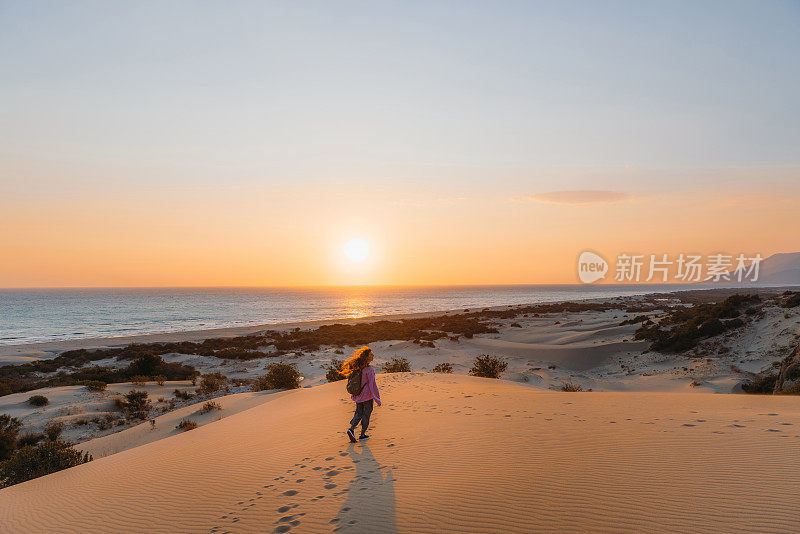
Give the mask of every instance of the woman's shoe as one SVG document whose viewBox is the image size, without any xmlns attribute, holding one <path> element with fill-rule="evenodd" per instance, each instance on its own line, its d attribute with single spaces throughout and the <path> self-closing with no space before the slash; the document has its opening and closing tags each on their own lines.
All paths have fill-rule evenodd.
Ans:
<svg viewBox="0 0 800 534">
<path fill-rule="evenodd" d="M 347 432 L 347 434 L 351 442 L 354 443 L 357 441 L 353 430 L 352 429 L 348 429 Z"/>
<path fill-rule="evenodd" d="M 361 434 L 359 437 L 359 440 L 362 440 L 369 439 L 371 436 L 365 434 Z"/>
</svg>

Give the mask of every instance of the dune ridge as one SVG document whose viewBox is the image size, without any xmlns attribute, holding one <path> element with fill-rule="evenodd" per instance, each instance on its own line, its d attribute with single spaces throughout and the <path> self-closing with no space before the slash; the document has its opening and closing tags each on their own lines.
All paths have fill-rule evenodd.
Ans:
<svg viewBox="0 0 800 534">
<path fill-rule="evenodd" d="M 292 532 L 523 532 L 555 529 L 603 531 L 657 530 L 662 531 L 787 531 L 796 527 L 796 505 L 800 500 L 800 405 L 798 398 L 732 395 L 637 393 L 568 393 L 544 391 L 511 382 L 452 375 L 405 373 L 377 376 L 386 405 L 374 411 L 373 439 L 350 446 L 342 433 L 352 410 L 341 383 L 297 390 L 189 432 L 173 436 L 0 491 L 0 531 L 5 532 Z"/>
</svg>

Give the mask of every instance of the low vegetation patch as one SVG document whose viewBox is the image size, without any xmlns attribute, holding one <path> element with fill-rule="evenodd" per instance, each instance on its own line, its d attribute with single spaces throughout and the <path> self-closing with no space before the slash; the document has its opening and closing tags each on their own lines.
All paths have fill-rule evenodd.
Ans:
<svg viewBox="0 0 800 534">
<path fill-rule="evenodd" d="M 6 460 L 16 448 L 17 444 L 18 436 L 22 423 L 19 419 L 10 416 L 6 414 L 0 414 L 0 461 Z"/>
<path fill-rule="evenodd" d="M 433 367 L 432 372 L 439 373 L 444 373 L 449 374 L 453 373 L 453 367 L 451 363 L 446 362 L 440 363 Z"/>
<path fill-rule="evenodd" d="M 194 393 L 182 390 L 176 389 L 175 389 L 173 393 L 174 397 L 177 399 L 184 400 L 188 400 L 194 397 L 195 395 Z"/>
<path fill-rule="evenodd" d="M 383 373 L 388 373 L 411 372 L 411 367 L 409 362 L 406 358 L 402 357 L 400 358 L 393 358 L 387 362 L 383 364 L 382 369 Z"/>
<path fill-rule="evenodd" d="M 167 377 L 164 375 L 155 375 L 154 377 L 153 375 L 153 380 L 160 386 L 164 386 L 165 382 L 167 381 Z"/>
<path fill-rule="evenodd" d="M 81 385 L 85 386 L 88 390 L 97 392 L 101 391 L 105 391 L 107 388 L 107 383 L 97 380 L 87 380 L 83 381 Z"/>
<path fill-rule="evenodd" d="M 17 443 L 17 447 L 22 448 L 28 446 L 34 446 L 46 438 L 43 433 L 31 432 L 26 432 L 18 436 Z"/>
<path fill-rule="evenodd" d="M 780 301 L 780 306 L 784 308 L 792 308 L 800 306 L 800 292 L 787 291 L 782 294 Z"/>
<path fill-rule="evenodd" d="M 332 382 L 344 380 L 346 377 L 341 374 L 341 370 L 343 361 L 335 358 L 331 360 L 329 365 L 326 369 L 326 373 L 325 377 L 328 382 Z"/>
<path fill-rule="evenodd" d="M 740 327 L 749 316 L 745 312 L 745 308 L 762 300 L 756 295 L 743 295 L 735 294 L 718 303 L 708 303 L 696 304 L 687 308 L 676 308 L 658 324 L 645 322 L 635 335 L 635 339 L 651 341 L 650 350 L 666 352 L 683 352 L 693 348 L 702 340 L 718 335 L 726 331 Z"/>
<path fill-rule="evenodd" d="M 189 419 L 185 419 L 180 421 L 176 428 L 184 432 L 195 429 L 199 426 L 195 421 Z"/>
<path fill-rule="evenodd" d="M 564 392 L 583 392 L 583 387 L 579 384 L 570 381 L 566 381 L 561 386 L 560 390 Z"/>
<path fill-rule="evenodd" d="M 507 362 L 499 358 L 487 355 L 483 355 L 477 357 L 468 374 L 479 377 L 499 379 L 501 374 L 507 370 L 508 364 Z"/>
<path fill-rule="evenodd" d="M 122 399 L 118 399 L 117 403 L 129 419 L 146 419 L 151 409 L 151 404 L 147 391 L 133 390 L 128 393 Z"/>
<path fill-rule="evenodd" d="M 268 366 L 266 374 L 258 377 L 253 382 L 252 391 L 261 391 L 275 389 L 295 389 L 300 387 L 300 381 L 301 375 L 293 365 L 282 363 L 275 363 Z"/>
<path fill-rule="evenodd" d="M 217 402 L 211 401 L 207 401 L 209 402 L 205 402 L 199 412 L 199 414 L 205 414 L 215 410 L 221 410 L 223 406 Z"/>
<path fill-rule="evenodd" d="M 200 377 L 199 393 L 207 395 L 228 388 L 228 381 L 226 377 L 218 372 L 214 373 L 206 374 Z"/>
<path fill-rule="evenodd" d="M 46 424 L 44 430 L 44 434 L 49 441 L 57 441 L 60 437 L 65 427 L 64 423 L 59 421 L 51 421 Z"/>
<path fill-rule="evenodd" d="M 0 463 L 0 487 L 6 487 L 91 461 L 91 456 L 75 449 L 71 443 L 59 440 L 42 442 L 34 446 L 25 446 L 15 451 L 13 455 Z"/>
<path fill-rule="evenodd" d="M 137 375 L 135 376 L 130 377 L 130 382 L 134 385 L 140 386 L 144 386 L 149 379 L 149 376 Z"/>
<path fill-rule="evenodd" d="M 34 395 L 28 398 L 28 403 L 33 406 L 40 407 L 45 406 L 49 404 L 49 400 L 46 396 L 40 395 Z"/>
<path fill-rule="evenodd" d="M 0 395 L 48 387 L 72 385 L 85 385 L 98 382 L 109 383 L 127 382 L 136 377 L 165 376 L 169 380 L 191 380 L 199 374 L 193 367 L 179 363 L 166 363 L 159 355 L 142 355 L 130 363 L 127 367 L 122 369 L 104 366 L 88 365 L 94 361 L 110 357 L 103 354 L 104 350 L 92 351 L 81 349 L 77 351 L 68 351 L 52 359 L 35 361 L 17 365 L 11 364 L 0 366 Z"/>
</svg>

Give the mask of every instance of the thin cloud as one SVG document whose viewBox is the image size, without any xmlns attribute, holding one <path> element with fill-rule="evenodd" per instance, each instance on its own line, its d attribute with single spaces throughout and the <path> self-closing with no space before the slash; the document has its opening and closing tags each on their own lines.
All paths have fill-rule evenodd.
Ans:
<svg viewBox="0 0 800 534">
<path fill-rule="evenodd" d="M 574 190 L 572 191 L 558 191 L 533 194 L 512 199 L 513 201 L 522 202 L 530 201 L 535 202 L 572 205 L 587 204 L 601 204 L 625 201 L 632 199 L 631 195 L 627 193 L 615 191 L 593 190 Z"/>
</svg>

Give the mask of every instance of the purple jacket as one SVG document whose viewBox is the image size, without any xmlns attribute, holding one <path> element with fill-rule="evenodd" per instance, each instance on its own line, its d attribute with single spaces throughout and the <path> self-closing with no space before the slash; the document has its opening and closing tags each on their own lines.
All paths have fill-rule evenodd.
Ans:
<svg viewBox="0 0 800 534">
<path fill-rule="evenodd" d="M 381 401 L 375 378 L 375 372 L 372 366 L 367 366 L 362 370 L 361 381 L 363 388 L 359 396 L 351 395 L 351 399 L 356 402 L 363 402 L 372 399 L 374 399 L 380 407 Z"/>
</svg>

